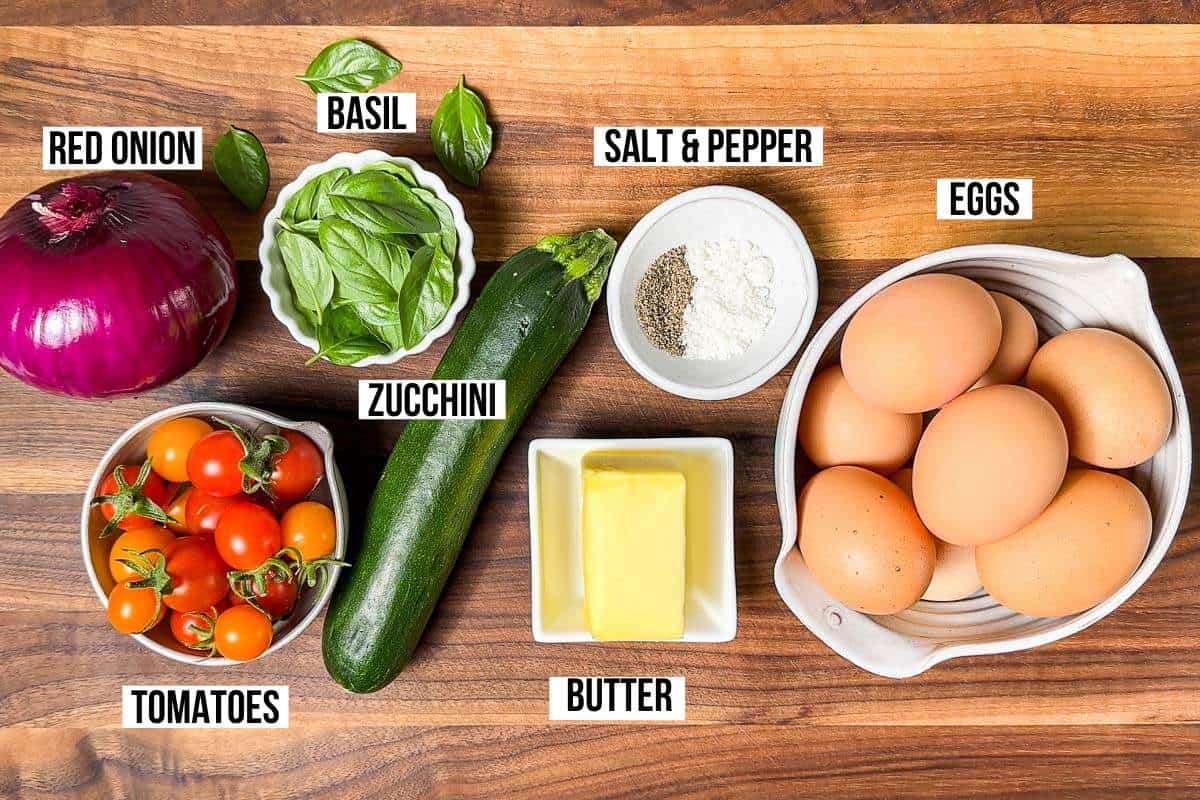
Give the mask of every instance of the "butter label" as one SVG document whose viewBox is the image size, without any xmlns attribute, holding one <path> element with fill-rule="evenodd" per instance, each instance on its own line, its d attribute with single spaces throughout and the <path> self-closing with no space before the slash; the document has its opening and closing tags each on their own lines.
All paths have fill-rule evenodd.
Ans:
<svg viewBox="0 0 1200 800">
<path fill-rule="evenodd" d="M 685 678 L 681 676 L 669 677 L 550 677 L 549 682 L 549 721 L 685 721 Z"/>
</svg>

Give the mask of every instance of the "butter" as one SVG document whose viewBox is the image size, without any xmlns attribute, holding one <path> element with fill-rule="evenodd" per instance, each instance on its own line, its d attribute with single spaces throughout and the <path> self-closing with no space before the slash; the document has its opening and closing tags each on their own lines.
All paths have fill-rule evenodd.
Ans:
<svg viewBox="0 0 1200 800">
<path fill-rule="evenodd" d="M 685 516 L 686 482 L 683 473 L 673 469 L 589 466 L 584 462 L 582 515 L 585 618 L 593 636 L 602 641 L 680 639 L 684 630 L 685 566 Z"/>
</svg>

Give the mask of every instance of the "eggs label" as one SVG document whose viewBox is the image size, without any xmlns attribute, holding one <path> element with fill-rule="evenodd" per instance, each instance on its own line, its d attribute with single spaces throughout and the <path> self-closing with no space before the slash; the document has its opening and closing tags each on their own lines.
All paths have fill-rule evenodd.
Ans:
<svg viewBox="0 0 1200 800">
<path fill-rule="evenodd" d="M 620 127 L 594 126 L 594 166 L 823 166 L 823 127 Z"/>
<path fill-rule="evenodd" d="M 359 380 L 359 420 L 397 420 L 420 419 L 456 420 L 506 420 L 506 380 Z"/>
<path fill-rule="evenodd" d="M 208 686 L 146 685 L 148 686 L 122 686 L 122 726 L 126 728 L 186 728 L 209 729 L 249 728 L 287 728 L 289 715 L 289 687 L 285 685 L 273 686 Z"/>
<path fill-rule="evenodd" d="M 416 95 L 412 93 L 381 92 L 377 93 L 318 93 L 317 98 L 317 133 L 363 132 L 382 133 L 406 133 L 414 131 L 416 126 Z"/>
<path fill-rule="evenodd" d="M 1033 181 L 1027 178 L 1014 179 L 994 178 L 945 178 L 936 180 L 936 208 L 938 220 L 974 219 L 1006 219 L 1031 220 L 1033 213 L 1032 191 Z"/>
<path fill-rule="evenodd" d="M 42 129 L 43 170 L 91 169 L 110 170 L 201 170 L 203 165 L 203 129 L 199 127 L 134 126 L 122 127 L 98 126 L 47 126 Z"/>
<path fill-rule="evenodd" d="M 685 721 L 685 677 L 550 677 L 549 682 L 549 720 L 602 721 Z"/>
</svg>

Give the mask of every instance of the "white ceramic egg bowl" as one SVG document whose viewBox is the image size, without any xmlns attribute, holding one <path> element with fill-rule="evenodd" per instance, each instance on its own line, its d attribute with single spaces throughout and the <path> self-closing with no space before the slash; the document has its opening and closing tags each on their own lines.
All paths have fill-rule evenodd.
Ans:
<svg viewBox="0 0 1200 800">
<path fill-rule="evenodd" d="M 1030 247 L 1007 245 L 977 245 L 934 252 L 899 265 L 871 281 L 840 306 L 815 335 L 799 360 L 786 394 L 777 431 L 775 473 L 783 535 L 775 570 L 776 587 L 785 603 L 810 631 L 841 655 L 869 672 L 895 678 L 913 676 L 949 658 L 1023 650 L 1062 639 L 1100 620 L 1131 596 L 1148 578 L 1167 552 L 1183 514 L 1190 480 L 1192 450 L 1190 429 L 1181 379 L 1151 305 L 1145 276 L 1136 264 L 1122 255 L 1090 258 Z M 1108 328 L 1135 339 L 1153 357 L 1165 376 L 1174 404 L 1173 427 L 1168 441 L 1151 460 L 1125 473 L 1144 491 L 1152 510 L 1153 526 L 1149 549 L 1138 569 L 1114 594 L 1088 611 L 1065 617 L 1039 618 L 1013 613 L 982 592 L 970 598 L 951 602 L 920 601 L 908 610 L 892 616 L 869 616 L 845 607 L 818 586 L 803 561 L 797 544 L 797 427 L 804 396 L 814 372 L 836 360 L 843 332 L 853 314 L 871 297 L 898 280 L 923 272 L 958 273 L 1022 301 L 1031 311 L 1043 340 L 1066 329 L 1087 326 Z"/>
</svg>

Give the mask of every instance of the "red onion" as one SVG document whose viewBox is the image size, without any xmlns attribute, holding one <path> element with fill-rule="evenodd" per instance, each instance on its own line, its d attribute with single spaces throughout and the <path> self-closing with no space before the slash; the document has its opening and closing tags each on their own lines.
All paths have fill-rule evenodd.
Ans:
<svg viewBox="0 0 1200 800">
<path fill-rule="evenodd" d="M 0 218 L 0 365 L 13 376 L 47 391 L 82 397 L 103 397 L 149 390 L 186 373 L 218 344 L 229 327 L 236 303 L 237 281 L 234 256 L 229 242 L 212 217 L 183 188 L 143 173 L 100 173 L 54 182 L 22 198 Z"/>
</svg>

